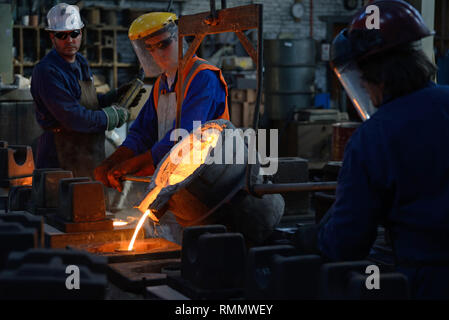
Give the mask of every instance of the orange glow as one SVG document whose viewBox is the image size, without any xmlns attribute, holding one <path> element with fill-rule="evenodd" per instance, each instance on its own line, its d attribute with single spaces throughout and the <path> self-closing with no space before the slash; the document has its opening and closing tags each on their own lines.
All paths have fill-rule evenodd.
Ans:
<svg viewBox="0 0 449 320">
<path fill-rule="evenodd" d="M 353 98 L 353 102 L 357 109 L 358 109 L 359 113 L 363 118 L 364 121 L 368 119 L 367 118 L 361 107 L 355 98 L 354 100 Z"/>
<path fill-rule="evenodd" d="M 157 185 L 156 186 L 156 187 L 150 191 L 150 192 L 139 205 L 137 208 L 142 212 L 145 214 L 147 210 L 150 205 L 156 198 L 162 188 Z"/>
<path fill-rule="evenodd" d="M 136 239 L 138 233 L 142 226 L 144 222 L 146 217 L 149 215 L 150 211 L 149 208 L 142 216 L 139 221 L 137 225 L 132 238 L 130 242 L 128 247 L 128 251 L 130 251 L 133 249 L 134 243 Z"/>
<path fill-rule="evenodd" d="M 187 138 L 183 139 L 172 152 L 179 156 L 177 163 L 171 161 L 171 157 L 168 157 L 162 165 L 160 172 L 156 178 L 156 184 L 164 187 L 177 184 L 185 180 L 189 176 L 205 162 L 208 155 L 218 142 L 220 136 L 220 132 L 222 128 L 217 125 L 203 128 L 201 135 L 193 133 Z"/>
</svg>

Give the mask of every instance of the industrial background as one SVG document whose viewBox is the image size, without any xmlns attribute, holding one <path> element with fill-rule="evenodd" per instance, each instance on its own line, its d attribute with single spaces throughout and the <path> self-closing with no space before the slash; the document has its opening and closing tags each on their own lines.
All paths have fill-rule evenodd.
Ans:
<svg viewBox="0 0 449 320">
<path fill-rule="evenodd" d="M 2 182 L 0 200 L 0 255 L 0 298 L 17 297 L 80 298 L 191 299 L 254 299 L 377 298 L 366 292 L 355 294 L 353 288 L 336 280 L 340 275 L 364 269 L 366 262 L 356 262 L 343 268 L 322 268 L 321 276 L 317 271 L 322 262 L 318 256 L 300 257 L 287 240 L 294 236 L 297 225 L 319 220 L 335 200 L 335 184 L 341 164 L 344 147 L 351 134 L 361 123 L 360 118 L 329 66 L 330 42 L 350 21 L 353 14 L 366 3 L 361 0 L 313 0 L 227 1 L 227 8 L 263 3 L 264 74 L 259 128 L 279 129 L 279 171 L 269 179 L 276 183 L 322 183 L 322 189 L 283 193 L 285 210 L 281 221 L 266 244 L 248 251 L 248 243 L 220 226 L 202 226 L 185 230 L 182 247 L 168 235 L 147 243 L 142 242 L 140 249 L 133 253 L 121 252 L 112 245 L 131 238 L 137 219 L 128 219 L 125 226 L 116 225 L 112 228 L 106 220 L 126 217 L 127 211 L 105 212 L 92 229 L 84 230 L 78 219 L 74 203 L 77 199 L 96 205 L 90 198 L 98 191 L 95 184 L 83 188 L 81 180 L 75 181 L 70 172 L 33 170 L 32 161 L 37 139 L 42 132 L 35 119 L 34 105 L 30 92 L 30 79 L 34 66 L 51 50 L 51 43 L 45 30 L 47 10 L 60 1 L 8 1 L 0 0 L 0 178 Z M 132 21 L 143 13 L 167 10 L 168 1 L 122 1 L 64 1 L 80 7 L 85 30 L 81 52 L 87 59 L 94 74 L 97 92 L 104 93 L 135 78 L 139 71 L 138 61 L 128 38 L 128 29 Z M 233 32 L 206 36 L 196 54 L 221 68 L 229 87 L 228 100 L 232 123 L 239 128 L 252 127 L 257 94 L 257 68 Z M 439 67 L 437 78 L 438 84 L 449 84 L 449 2 L 444 0 L 409 0 L 421 13 L 428 26 L 436 32 L 434 37 L 423 42 L 425 51 Z M 79 265 L 83 272 L 84 292 L 76 296 L 72 292 L 58 289 L 58 282 L 65 283 L 66 275 L 55 275 L 68 264 Z M 111 154 L 126 136 L 126 131 L 147 98 L 155 79 L 145 78 L 146 96 L 132 112 L 130 123 L 107 136 L 106 154 Z M 178 16 L 190 15 L 211 10 L 208 0 L 173 0 L 172 9 Z M 54 277 L 46 293 L 30 290 L 37 279 L 32 276 L 19 283 L 19 270 L 34 270 L 43 277 Z M 380 231 L 373 260 L 381 262 L 389 273 L 388 238 Z M 406 298 L 401 280 L 391 277 L 392 290 L 379 294 L 381 298 Z M 326 290 L 316 285 L 322 275 L 333 278 Z M 253 30 L 245 33 L 256 44 L 258 34 Z M 233 249 L 226 252 L 218 249 L 224 243 Z M 123 199 L 117 198 L 118 209 L 123 209 Z M 25 205 L 32 198 L 33 208 Z M 136 191 L 135 200 L 142 196 Z"/>
</svg>

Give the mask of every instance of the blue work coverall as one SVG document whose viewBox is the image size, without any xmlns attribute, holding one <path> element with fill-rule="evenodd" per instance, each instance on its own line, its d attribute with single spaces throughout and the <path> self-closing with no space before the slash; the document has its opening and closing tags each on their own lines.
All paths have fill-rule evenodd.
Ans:
<svg viewBox="0 0 449 320">
<path fill-rule="evenodd" d="M 449 298 L 449 87 L 429 83 L 426 87 L 411 94 L 384 103 L 374 115 L 357 129 L 346 146 L 342 168 L 339 175 L 335 202 L 328 213 L 331 219 L 318 231 L 318 246 L 323 255 L 335 261 L 364 259 L 368 254 L 375 239 L 378 225 L 383 223 L 389 228 L 396 259 L 397 270 L 405 274 L 410 281 L 412 297 L 430 299 Z"/>
<path fill-rule="evenodd" d="M 37 144 L 36 168 L 43 168 L 60 167 L 55 146 L 53 130 L 59 128 L 71 131 L 85 133 L 97 133 L 106 131 L 107 118 L 104 112 L 100 110 L 91 110 L 81 105 L 79 101 L 81 96 L 81 89 L 78 81 L 89 81 L 92 77 L 92 73 L 85 58 L 77 52 L 75 63 L 70 63 L 64 60 L 53 48 L 35 67 L 33 71 L 31 85 L 31 93 L 35 102 L 36 120 L 44 131 Z M 97 94 L 99 107 L 106 107 L 112 103 L 107 95 Z"/>
</svg>

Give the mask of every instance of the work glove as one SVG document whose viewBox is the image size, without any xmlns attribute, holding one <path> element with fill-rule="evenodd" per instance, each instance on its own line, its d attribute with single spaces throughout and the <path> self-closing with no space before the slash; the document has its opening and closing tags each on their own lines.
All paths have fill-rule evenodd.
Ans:
<svg viewBox="0 0 449 320">
<path fill-rule="evenodd" d="M 120 127 L 127 121 L 129 120 L 130 114 L 128 110 L 124 108 L 116 106 L 117 105 L 112 105 L 112 106 L 104 108 L 101 110 L 106 113 L 107 119 L 107 131 L 114 130 L 112 129 Z"/>
<path fill-rule="evenodd" d="M 117 150 L 104 160 L 103 160 L 99 166 L 95 168 L 94 173 L 94 178 L 99 181 L 103 183 L 107 187 L 111 187 L 107 175 L 108 171 L 114 166 L 124 161 L 133 157 L 135 153 L 130 149 L 124 146 L 120 146 Z"/>
<path fill-rule="evenodd" d="M 317 224 L 307 224 L 306 225 L 302 225 L 298 227 L 298 229 L 293 236 L 292 242 L 298 250 L 303 254 L 319 254 L 318 243 L 318 233 L 319 229 Z"/>
<path fill-rule="evenodd" d="M 121 86 L 117 89 L 117 102 L 121 100 L 122 98 L 128 91 L 132 86 L 134 82 L 135 81 L 131 81 Z M 142 96 L 146 91 L 145 88 L 141 88 L 138 94 L 137 95 L 128 107 L 128 109 L 132 108 L 138 105 L 139 102 Z"/>
<path fill-rule="evenodd" d="M 151 153 L 150 150 L 139 155 L 124 161 L 116 165 L 109 170 L 107 174 L 108 181 L 110 186 L 116 189 L 121 193 L 123 189 L 122 180 L 123 175 L 131 174 L 137 176 L 149 176 L 154 173 L 155 169 Z"/>
</svg>

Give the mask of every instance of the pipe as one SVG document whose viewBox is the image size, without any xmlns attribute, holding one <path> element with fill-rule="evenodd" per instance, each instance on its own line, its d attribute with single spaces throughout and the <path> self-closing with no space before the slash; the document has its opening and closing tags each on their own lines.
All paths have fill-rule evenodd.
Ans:
<svg viewBox="0 0 449 320">
<path fill-rule="evenodd" d="M 260 4 L 258 15 L 258 41 L 257 72 L 257 93 L 256 102 L 253 119 L 253 128 L 255 132 L 257 141 L 258 137 L 259 119 L 260 107 L 262 95 L 263 81 L 263 6 L 264 5 Z M 247 167 L 245 181 L 246 179 L 246 189 L 249 193 L 254 195 L 253 185 L 252 184 L 251 179 L 252 165 L 248 163 Z M 256 155 L 256 162 L 258 158 Z"/>
<path fill-rule="evenodd" d="M 274 184 L 256 184 L 252 186 L 254 193 L 260 196 L 267 194 L 272 194 L 288 192 L 299 192 L 322 191 L 331 191 L 336 190 L 337 182 L 306 182 L 304 183 L 296 183 Z"/>
<path fill-rule="evenodd" d="M 261 6 L 258 13 L 258 18 L 259 22 L 258 29 L 258 41 L 257 46 L 258 44 L 257 73 L 257 93 L 255 110 L 253 118 L 253 128 L 257 134 L 258 129 L 259 125 L 259 117 L 261 100 L 262 96 L 263 80 L 263 7 Z"/>
</svg>

